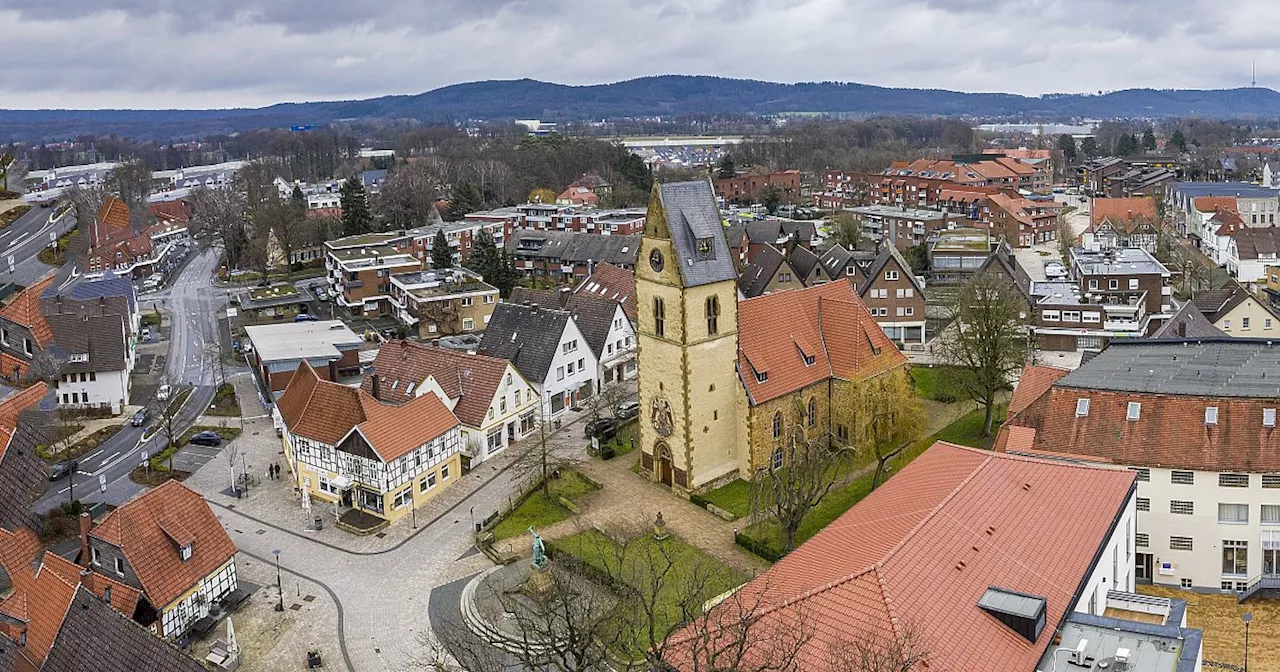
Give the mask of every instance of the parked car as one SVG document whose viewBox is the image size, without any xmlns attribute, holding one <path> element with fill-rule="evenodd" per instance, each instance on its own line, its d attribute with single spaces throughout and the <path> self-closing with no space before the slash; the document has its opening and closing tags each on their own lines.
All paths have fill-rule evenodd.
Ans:
<svg viewBox="0 0 1280 672">
<path fill-rule="evenodd" d="M 640 404 L 636 401 L 629 401 L 618 404 L 617 411 L 618 418 L 627 419 L 638 417 L 640 408 Z"/>
<path fill-rule="evenodd" d="M 140 427 L 144 425 L 149 418 L 149 412 L 146 408 L 142 408 L 133 415 L 130 420 L 130 424 L 135 427 Z"/>
<path fill-rule="evenodd" d="M 294 322 L 306 322 L 317 321 L 317 318 L 315 316 L 308 313 L 298 313 L 294 318 Z"/>
<path fill-rule="evenodd" d="M 603 439 L 611 437 L 615 432 L 617 423 L 612 418 L 598 418 L 588 421 L 584 428 L 584 435 L 586 438 L 597 437 Z"/>
<path fill-rule="evenodd" d="M 156 399 L 159 401 L 166 401 L 170 398 L 171 392 L 171 385 L 165 384 L 159 387 L 156 393 Z"/>
<path fill-rule="evenodd" d="M 210 430 L 206 430 L 198 433 L 189 440 L 189 443 L 196 445 L 211 446 L 219 446 L 221 442 L 221 437 L 215 432 Z"/>
<path fill-rule="evenodd" d="M 322 286 L 316 287 L 315 294 L 316 298 L 321 301 L 327 301 L 329 297 L 327 290 Z"/>
<path fill-rule="evenodd" d="M 75 461 L 60 461 L 51 466 L 50 471 L 49 480 L 54 481 L 58 480 L 70 474 L 72 470 L 76 468 L 77 465 Z"/>
</svg>

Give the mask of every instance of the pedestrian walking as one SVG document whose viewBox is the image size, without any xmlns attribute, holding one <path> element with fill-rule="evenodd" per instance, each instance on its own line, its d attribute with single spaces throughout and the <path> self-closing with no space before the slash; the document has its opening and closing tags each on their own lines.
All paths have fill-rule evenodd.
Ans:
<svg viewBox="0 0 1280 672">
<path fill-rule="evenodd" d="M 273 469 L 271 465 L 268 465 L 267 470 L 267 475 L 269 480 L 273 480 Z"/>
</svg>

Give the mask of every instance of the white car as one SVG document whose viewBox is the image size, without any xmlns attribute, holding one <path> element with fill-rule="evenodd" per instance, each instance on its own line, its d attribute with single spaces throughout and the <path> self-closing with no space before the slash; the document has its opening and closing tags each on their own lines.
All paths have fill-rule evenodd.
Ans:
<svg viewBox="0 0 1280 672">
<path fill-rule="evenodd" d="M 327 301 L 329 297 L 327 290 L 322 287 L 317 287 L 315 293 L 316 298 L 321 301 Z"/>
<path fill-rule="evenodd" d="M 159 387 L 156 393 L 156 399 L 159 401 L 166 401 L 170 398 L 171 392 L 171 385 L 165 384 Z"/>
</svg>

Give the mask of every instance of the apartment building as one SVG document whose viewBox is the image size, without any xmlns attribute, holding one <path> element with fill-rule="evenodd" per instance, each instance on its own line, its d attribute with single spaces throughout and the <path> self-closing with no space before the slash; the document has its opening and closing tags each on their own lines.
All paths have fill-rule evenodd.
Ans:
<svg viewBox="0 0 1280 672">
<path fill-rule="evenodd" d="M 1071 257 L 1071 275 L 1082 294 L 1100 298 L 1105 303 L 1132 303 L 1140 296 L 1143 309 L 1149 316 L 1147 329 L 1152 332 L 1173 315 L 1172 289 L 1169 283 L 1171 272 L 1146 251 L 1138 248 L 1121 248 L 1102 250 L 1094 244 L 1088 247 L 1073 247 Z"/>
<path fill-rule="evenodd" d="M 499 249 L 503 246 L 512 229 L 512 224 L 504 220 L 467 220 L 452 222 L 437 222 L 405 231 L 405 235 L 409 237 L 409 251 L 421 261 L 425 268 L 432 268 L 432 251 L 437 232 L 443 230 L 451 251 L 452 267 L 462 266 L 468 263 L 476 242 L 482 231 L 486 231 L 492 236 Z"/>
<path fill-rule="evenodd" d="M 516 267 L 525 277 L 556 283 L 577 283 L 591 274 L 596 264 L 607 263 L 626 269 L 634 269 L 639 253 L 640 235 L 601 236 L 597 234 L 573 232 L 516 230 L 506 242 L 506 250 L 513 259 Z"/>
<path fill-rule="evenodd" d="M 1118 341 L 1072 373 L 1030 367 L 1015 392 L 1008 419 L 997 441 L 997 449 L 1057 453 L 1129 467 L 1137 473 L 1137 552 L 1135 568 L 1137 580 L 1178 587 L 1252 594 L 1263 585 L 1280 586 L 1280 436 L 1276 431 L 1276 379 L 1280 375 L 1280 346 L 1270 341 L 1208 338 L 1159 341 Z"/>
<path fill-rule="evenodd" d="M 1201 234 L 1197 227 L 1204 219 L 1196 213 L 1196 199 L 1203 197 L 1233 199 L 1235 208 L 1248 227 L 1262 227 L 1276 225 L 1276 214 L 1280 206 L 1280 191 L 1255 184 L 1240 182 L 1173 182 L 1165 186 L 1165 202 L 1169 204 L 1170 213 L 1182 234 L 1199 238 Z M 1214 212 L 1211 206 L 1206 212 Z"/>
<path fill-rule="evenodd" d="M 645 210 L 641 208 L 599 209 L 568 203 L 532 203 L 467 214 L 464 221 L 471 222 L 502 223 L 510 230 L 551 231 L 590 233 L 604 235 L 637 235 L 642 232 Z"/>
<path fill-rule="evenodd" d="M 350 310 L 355 315 L 378 316 L 391 314 L 395 308 L 392 301 L 390 277 L 394 274 L 421 270 L 424 264 L 410 250 L 410 238 L 402 232 L 394 232 L 345 237 L 325 243 L 327 279 L 337 304 Z"/>
<path fill-rule="evenodd" d="M 942 231 L 927 242 L 931 273 L 931 283 L 954 283 L 963 282 L 983 268 L 994 251 L 999 247 L 1000 243 L 985 230 L 976 228 L 958 228 Z"/>
<path fill-rule="evenodd" d="M 773 173 L 751 174 L 739 175 L 731 178 L 717 179 L 712 181 L 716 196 L 727 203 L 746 205 L 759 203 L 765 190 L 774 189 L 783 203 L 794 203 L 799 200 L 801 193 L 801 175 L 799 170 L 788 170 Z"/>
<path fill-rule="evenodd" d="M 417 330 L 420 337 L 428 338 L 480 331 L 485 329 L 499 297 L 499 290 L 483 281 L 483 277 L 470 269 L 455 268 L 395 274 L 391 276 L 391 302 L 397 319 L 402 323 Z"/>
<path fill-rule="evenodd" d="M 921 282 L 914 274 L 911 266 L 891 243 L 886 242 L 881 244 L 881 251 L 866 273 L 866 281 L 858 286 L 857 290 L 872 316 L 890 339 L 900 344 L 913 343 L 926 343 L 926 318 L 924 288 Z"/>
<path fill-rule="evenodd" d="M 859 225 L 863 236 L 878 244 L 889 240 L 899 250 L 922 244 L 937 232 L 952 226 L 964 226 L 968 221 L 967 215 L 937 210 L 881 205 L 870 205 L 846 208 L 842 211 L 852 214 Z"/>
</svg>

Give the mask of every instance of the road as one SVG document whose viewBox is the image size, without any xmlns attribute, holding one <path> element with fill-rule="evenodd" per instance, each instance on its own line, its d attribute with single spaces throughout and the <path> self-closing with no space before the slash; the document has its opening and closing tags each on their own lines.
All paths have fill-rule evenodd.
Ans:
<svg viewBox="0 0 1280 672">
<path fill-rule="evenodd" d="M 57 236 L 61 236 L 74 227 L 76 222 L 74 214 L 70 212 L 55 224 L 49 221 L 55 209 L 36 206 L 0 232 L 0 268 L 3 272 L 3 282 L 13 282 L 25 286 L 31 284 L 54 268 L 39 261 L 37 257 L 42 248 L 50 244 L 50 232 Z M 9 270 L 12 258 L 13 270 Z M 71 269 L 66 265 L 66 274 Z"/>
<path fill-rule="evenodd" d="M 176 425 L 184 429 L 195 422 L 214 397 L 214 370 L 204 359 L 204 345 L 218 338 L 217 313 L 225 303 L 225 292 L 213 287 L 210 281 L 219 256 L 218 250 L 205 249 L 195 256 L 166 290 L 141 296 L 139 300 L 146 309 L 155 304 L 169 308 L 171 317 L 171 333 L 165 378 L 175 389 L 187 385 L 195 386 L 192 395 L 176 416 Z M 142 462 L 142 452 L 152 456 L 163 448 L 165 437 L 159 432 L 143 443 L 143 429 L 127 426 L 81 460 L 72 482 L 61 480 L 50 484 L 49 489 L 36 503 L 37 511 L 44 512 L 70 500 L 72 495 L 84 502 L 122 503 L 140 491 L 142 487 L 129 480 L 129 473 Z M 159 417 L 159 402 L 152 402 L 152 423 Z"/>
</svg>

